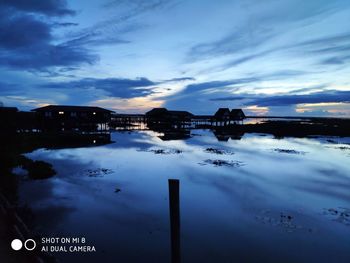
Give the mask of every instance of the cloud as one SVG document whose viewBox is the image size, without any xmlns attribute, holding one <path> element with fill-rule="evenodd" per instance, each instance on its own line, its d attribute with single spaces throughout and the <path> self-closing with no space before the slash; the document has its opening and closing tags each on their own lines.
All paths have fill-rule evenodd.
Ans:
<svg viewBox="0 0 350 263">
<path fill-rule="evenodd" d="M 84 63 L 91 64 L 95 63 L 98 59 L 97 55 L 90 54 L 88 50 L 83 48 L 66 46 L 45 44 L 45 45 L 29 47 L 12 51 L 0 51 L 0 65 L 6 66 L 15 69 L 47 71 L 47 68 L 61 66 L 69 66 L 78 65 Z"/>
<path fill-rule="evenodd" d="M 345 55 L 347 56 L 341 56 L 331 57 L 327 59 L 321 61 L 320 63 L 326 65 L 342 65 L 347 63 L 350 59 L 350 55 Z"/>
<path fill-rule="evenodd" d="M 205 82 L 201 83 L 191 84 L 185 87 L 185 89 L 181 92 L 184 93 L 203 92 L 213 89 L 218 89 L 240 84 L 251 83 L 259 80 L 259 78 L 256 78 L 253 77 L 249 78 L 242 78 L 229 80 L 223 81 L 213 81 Z"/>
<path fill-rule="evenodd" d="M 346 103 L 350 102 L 350 91 L 329 90 L 325 91 L 308 94 L 298 95 L 293 94 L 287 95 L 289 94 L 275 96 L 259 94 L 242 94 L 236 95 L 209 99 L 212 101 L 227 101 L 244 100 L 248 100 L 244 105 L 255 105 L 263 107 L 266 106 L 270 107 L 273 106 L 288 106 L 300 104 L 328 103 L 341 103 L 339 102 Z"/>
<path fill-rule="evenodd" d="M 21 11 L 34 13 L 38 13 L 50 16 L 56 16 L 73 15 L 76 13 L 67 7 L 66 1 L 62 0 L 7 0 L 2 0 L 0 3 L 0 8 L 16 9 Z"/>
<path fill-rule="evenodd" d="M 187 55 L 190 61 L 225 55 L 234 53 L 238 54 L 243 51 L 260 45 L 269 40 L 275 34 L 270 30 L 262 29 L 258 27 L 253 27 L 249 24 L 246 24 L 230 33 L 218 40 L 211 42 L 198 44 L 190 48 Z M 245 62 L 243 57 L 241 63 Z M 247 60 L 252 58 L 246 57 Z"/>
<path fill-rule="evenodd" d="M 153 108 L 160 107 L 162 107 L 164 101 L 158 100 L 152 100 L 146 97 L 135 97 L 137 98 L 121 99 L 111 98 L 95 100 L 96 101 L 91 102 L 91 106 L 92 105 L 103 107 L 106 107 L 110 109 L 112 109 L 118 112 L 133 113 L 144 113 L 149 110 Z"/>
<path fill-rule="evenodd" d="M 92 33 L 87 33 L 63 43 L 64 46 L 95 46 L 113 44 L 126 44 L 131 42 L 122 39 L 117 35 L 105 35 L 100 33 L 94 32 L 90 32 Z"/>
<path fill-rule="evenodd" d="M 92 78 L 85 78 L 80 80 L 43 83 L 39 84 L 35 83 L 27 84 L 15 84 L 0 82 L 0 100 L 6 104 L 18 106 L 27 110 L 43 104 L 89 105 L 96 105 L 96 103 L 106 103 L 105 107 L 114 106 L 111 108 L 117 108 L 122 105 L 135 111 L 137 107 L 146 108 L 155 105 L 159 106 L 162 101 L 153 100 L 152 96 L 155 82 L 145 78 L 128 79 L 122 78 L 106 78 L 102 79 Z"/>
<path fill-rule="evenodd" d="M 262 52 L 250 55 L 243 56 L 236 59 L 234 59 L 230 61 L 222 66 L 220 67 L 223 69 L 227 69 L 233 67 L 235 67 L 239 65 L 247 62 L 258 58 L 263 57 L 268 54 L 272 52 L 271 50 L 263 52 Z"/>
<path fill-rule="evenodd" d="M 18 94 L 19 86 L 19 85 L 11 83 L 4 82 L 0 82 L 0 96 L 5 95 L 7 95 Z"/>
<path fill-rule="evenodd" d="M 211 58 L 224 55 L 239 55 L 246 51 L 256 50 L 273 39 L 282 35 L 290 28 L 293 28 L 294 25 L 303 21 L 308 21 L 312 24 L 312 19 L 316 18 L 323 18 L 350 5 L 345 1 L 336 1 L 334 2 L 322 0 L 311 0 L 307 2 L 300 0 L 294 1 L 285 1 L 281 2 L 275 1 L 267 1 L 265 5 L 260 8 L 255 1 L 248 1 L 244 4 L 238 4 L 230 7 L 233 9 L 240 10 L 242 12 L 232 12 L 238 17 L 232 21 L 232 29 L 219 39 L 197 44 L 191 47 L 187 55 L 189 60 L 195 60 Z M 239 64 L 258 57 L 263 56 L 273 51 L 273 48 L 267 52 L 246 55 L 233 61 L 231 65 Z M 313 44 L 310 40 L 310 43 L 304 43 L 304 45 Z"/>
<path fill-rule="evenodd" d="M 248 105 L 271 106 L 286 106 L 299 104 L 314 103 L 319 103 L 342 102 L 346 102 L 346 103 L 350 102 L 350 91 L 342 91 L 330 90 L 332 91 L 317 92 L 305 95 L 294 95 L 272 96 L 267 96 L 253 99 L 246 104 Z"/>
<path fill-rule="evenodd" d="M 161 8 L 168 6 L 173 2 L 175 1 L 173 0 L 150 0 L 146 1 L 142 0 L 132 0 L 134 1 L 126 0 L 115 0 L 109 2 L 105 4 L 104 5 L 105 8 L 115 8 L 115 7 L 119 8 L 128 7 L 128 12 L 132 11 L 131 13 L 134 15 L 138 15 L 142 13 Z"/>
<path fill-rule="evenodd" d="M 51 25 L 59 27 L 65 27 L 78 26 L 79 24 L 80 23 L 66 22 L 58 23 L 60 22 L 56 22 Z"/>
<path fill-rule="evenodd" d="M 1 9 L 0 14 L 0 66 L 4 66 L 13 69 L 33 71 L 33 70 L 42 71 L 48 71 L 48 68 L 54 67 L 79 65 L 84 63 L 91 64 L 95 63 L 99 58 L 93 54 L 88 49 L 78 45 L 60 44 L 53 44 L 54 40 L 52 33 L 52 29 L 55 25 L 32 14 L 28 11 L 34 11 L 26 7 L 27 1 L 13 1 L 13 6 L 19 9 L 27 12 L 19 11 L 14 8 L 9 8 Z M 38 10 L 42 10 L 48 14 L 64 12 L 62 1 L 54 1 L 57 3 L 56 10 L 50 5 L 37 6 Z M 4 4 L 9 5 L 6 1 Z"/>
<path fill-rule="evenodd" d="M 302 43 L 297 44 L 297 46 L 317 46 L 315 47 L 323 46 L 327 46 L 341 43 L 342 42 L 349 42 L 350 40 L 350 32 L 346 32 L 341 34 L 333 35 L 325 37 L 316 38 L 311 40 L 300 42 Z M 324 50 L 321 49 L 317 51 L 326 51 L 328 50 Z"/>
<path fill-rule="evenodd" d="M 153 92 L 151 86 L 153 86 L 157 83 L 151 81 L 146 78 L 129 79 L 119 78 L 107 78 L 103 79 L 91 78 L 85 78 L 80 80 L 67 82 L 59 82 L 51 83 L 43 85 L 44 88 L 65 90 L 70 89 L 77 89 L 88 90 L 92 88 L 98 90 L 102 90 L 106 92 L 108 96 L 122 98 L 130 98 L 150 95 L 154 93 Z"/>
<path fill-rule="evenodd" d="M 317 38 L 299 43 L 290 48 L 298 48 L 302 47 L 305 50 L 317 56 L 322 56 L 323 58 L 319 60 L 319 64 L 324 65 L 341 65 L 347 63 L 350 59 L 350 32 L 347 32 L 339 34 L 325 37 Z"/>
<path fill-rule="evenodd" d="M 180 93 L 175 94 L 175 96 L 196 93 L 201 94 L 205 93 L 209 91 L 226 92 L 231 92 L 240 88 L 238 86 L 255 83 L 261 81 L 272 80 L 276 80 L 283 79 L 306 74 L 307 73 L 303 71 L 293 70 L 280 70 L 282 71 L 277 71 L 262 75 L 256 75 L 256 76 L 240 78 L 228 80 L 220 80 L 197 83 L 187 85 Z"/>
<path fill-rule="evenodd" d="M 5 12 L 0 12 L 0 48 L 15 50 L 19 48 L 23 48 L 34 45 L 39 46 L 46 43 L 52 39 L 49 25 L 39 20 L 35 19 L 35 17 L 31 15 L 23 14 L 18 14 L 6 15 Z"/>
<path fill-rule="evenodd" d="M 343 0 L 328 1 L 322 0 L 311 0 L 306 2 L 301 0 L 293 1 L 266 1 L 262 4 L 255 1 L 238 1 L 230 6 L 232 10 L 232 20 L 222 15 L 222 20 L 226 22 L 222 27 L 217 27 L 217 32 L 211 35 L 222 35 L 205 41 L 199 41 L 188 49 L 185 59 L 185 63 L 195 63 L 199 61 L 206 62 L 199 65 L 205 69 L 199 70 L 199 74 L 226 74 L 248 68 L 249 66 L 253 68 L 266 63 L 266 68 L 260 68 L 262 72 L 274 67 L 280 67 L 281 62 L 285 60 L 290 68 L 299 69 L 304 66 L 313 67 L 313 71 L 323 71 L 326 66 L 338 65 L 338 69 L 346 67 L 349 62 L 350 32 L 343 27 L 336 28 L 337 23 L 346 23 L 345 10 L 349 10 L 350 2 Z"/>
<path fill-rule="evenodd" d="M 29 104 L 33 106 L 35 103 L 42 104 L 50 98 L 50 103 L 61 104 L 84 105 L 91 105 L 95 102 L 101 103 L 105 102 L 117 109 L 123 105 L 127 108 L 139 112 L 143 109 L 161 105 L 164 101 L 156 95 L 162 92 L 167 85 L 176 86 L 175 79 L 181 85 L 185 79 L 179 78 L 174 78 L 170 84 L 167 81 L 155 82 L 144 77 L 131 79 L 123 78 L 84 78 L 77 80 L 34 83 L 18 84 L 4 82 L 0 82 L 0 98 L 6 102 L 14 105 L 18 104 L 28 108 Z M 141 109 L 136 110 L 137 106 Z"/>
<path fill-rule="evenodd" d="M 227 97 L 217 98 L 209 99 L 212 101 L 231 101 L 240 100 L 247 99 L 247 97 L 238 95 L 236 96 L 231 96 Z"/>
<path fill-rule="evenodd" d="M 181 77 L 179 78 L 174 78 L 163 81 L 166 82 L 176 82 L 189 81 L 193 81 L 196 79 L 192 77 Z"/>
<path fill-rule="evenodd" d="M 116 1 L 112 1 L 103 5 L 103 7 L 114 10 L 116 14 L 112 17 L 85 28 L 77 32 L 74 32 L 67 35 L 70 39 L 66 44 L 73 45 L 99 45 L 122 44 L 130 43 L 130 41 L 122 38 L 121 35 L 128 33 L 137 31 L 145 27 L 145 25 L 136 22 L 135 19 L 146 13 L 161 9 L 170 5 L 174 0 L 150 0 L 146 1 L 140 0 L 129 1 L 120 0 Z"/>
</svg>

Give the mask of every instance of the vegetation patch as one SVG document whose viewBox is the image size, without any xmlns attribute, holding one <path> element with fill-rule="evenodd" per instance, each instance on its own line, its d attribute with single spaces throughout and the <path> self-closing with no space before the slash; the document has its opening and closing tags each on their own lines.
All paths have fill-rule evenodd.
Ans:
<svg viewBox="0 0 350 263">
<path fill-rule="evenodd" d="M 232 155 L 235 153 L 225 150 L 223 150 L 215 148 L 206 148 L 205 152 L 210 153 L 221 155 Z"/>
<path fill-rule="evenodd" d="M 113 170 L 104 168 L 99 168 L 97 169 L 89 169 L 85 171 L 85 175 L 86 175 L 90 177 L 103 177 L 105 175 L 113 173 Z"/>
<path fill-rule="evenodd" d="M 284 212 L 276 213 L 274 213 L 269 210 L 265 210 L 261 212 L 261 214 L 256 216 L 255 219 L 261 223 L 264 224 L 280 228 L 284 230 L 289 233 L 291 233 L 299 230 L 300 231 L 305 231 L 310 233 L 315 232 L 315 229 L 297 224 L 296 219 L 296 218 L 293 214 Z"/>
<path fill-rule="evenodd" d="M 153 152 L 155 154 L 178 154 L 182 153 L 182 151 L 177 149 L 151 149 L 153 150 L 149 150 L 149 152 Z"/>
<path fill-rule="evenodd" d="M 239 161 L 234 161 L 220 160 L 216 160 L 208 159 L 198 164 L 203 165 L 208 165 L 206 164 L 214 165 L 216 167 L 224 166 L 229 167 L 239 167 L 244 165 L 244 163 Z"/>
<path fill-rule="evenodd" d="M 285 149 L 275 148 L 277 149 L 273 149 L 273 151 L 281 153 L 293 154 L 302 155 L 303 155 L 307 152 L 292 150 L 294 149 Z"/>
<path fill-rule="evenodd" d="M 323 214 L 335 221 L 341 223 L 345 225 L 350 226 L 350 209 L 346 208 L 338 207 L 340 208 L 332 208 L 324 209 Z"/>
</svg>

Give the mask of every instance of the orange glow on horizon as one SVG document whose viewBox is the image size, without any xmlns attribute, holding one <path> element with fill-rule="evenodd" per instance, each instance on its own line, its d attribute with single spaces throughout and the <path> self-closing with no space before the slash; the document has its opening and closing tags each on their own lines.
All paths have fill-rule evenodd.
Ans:
<svg viewBox="0 0 350 263">
<path fill-rule="evenodd" d="M 116 111 L 121 111 L 123 112 L 130 111 L 142 113 L 149 110 L 153 108 L 162 107 L 165 101 L 161 100 L 151 100 L 150 98 L 144 97 L 137 97 L 135 98 L 125 99 L 113 98 L 103 99 L 92 102 L 91 104 L 95 106 L 103 107 L 112 109 Z"/>
<path fill-rule="evenodd" d="M 244 107 L 243 109 L 248 111 L 249 112 L 253 112 L 251 113 L 255 114 L 259 116 L 263 116 L 265 115 L 269 112 L 269 108 L 267 107 L 260 107 L 257 105 L 250 105 L 252 106 Z"/>
</svg>

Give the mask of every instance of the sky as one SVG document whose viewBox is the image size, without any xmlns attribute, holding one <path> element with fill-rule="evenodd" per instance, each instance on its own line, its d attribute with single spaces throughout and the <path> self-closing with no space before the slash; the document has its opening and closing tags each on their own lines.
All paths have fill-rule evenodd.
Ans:
<svg viewBox="0 0 350 263">
<path fill-rule="evenodd" d="M 100 106 L 122 113 L 143 113 L 155 107 L 164 107 L 175 110 L 188 110 L 196 114 L 212 114 L 220 107 L 241 108 L 249 115 L 350 117 L 350 0 L 344 0 L 170 0 L 0 0 L 0 104 L 6 106 L 15 106 L 24 111 L 51 104 Z"/>
</svg>

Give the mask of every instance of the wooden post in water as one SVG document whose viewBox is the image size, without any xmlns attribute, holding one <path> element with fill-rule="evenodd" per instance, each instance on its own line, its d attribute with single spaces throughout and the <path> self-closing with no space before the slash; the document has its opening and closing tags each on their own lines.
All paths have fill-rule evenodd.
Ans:
<svg viewBox="0 0 350 263">
<path fill-rule="evenodd" d="M 168 180 L 169 186 L 169 196 L 170 216 L 171 238 L 171 263 L 180 263 L 181 259 L 180 246 L 180 214 L 179 191 L 179 180 L 175 179 L 170 179 Z"/>
</svg>

